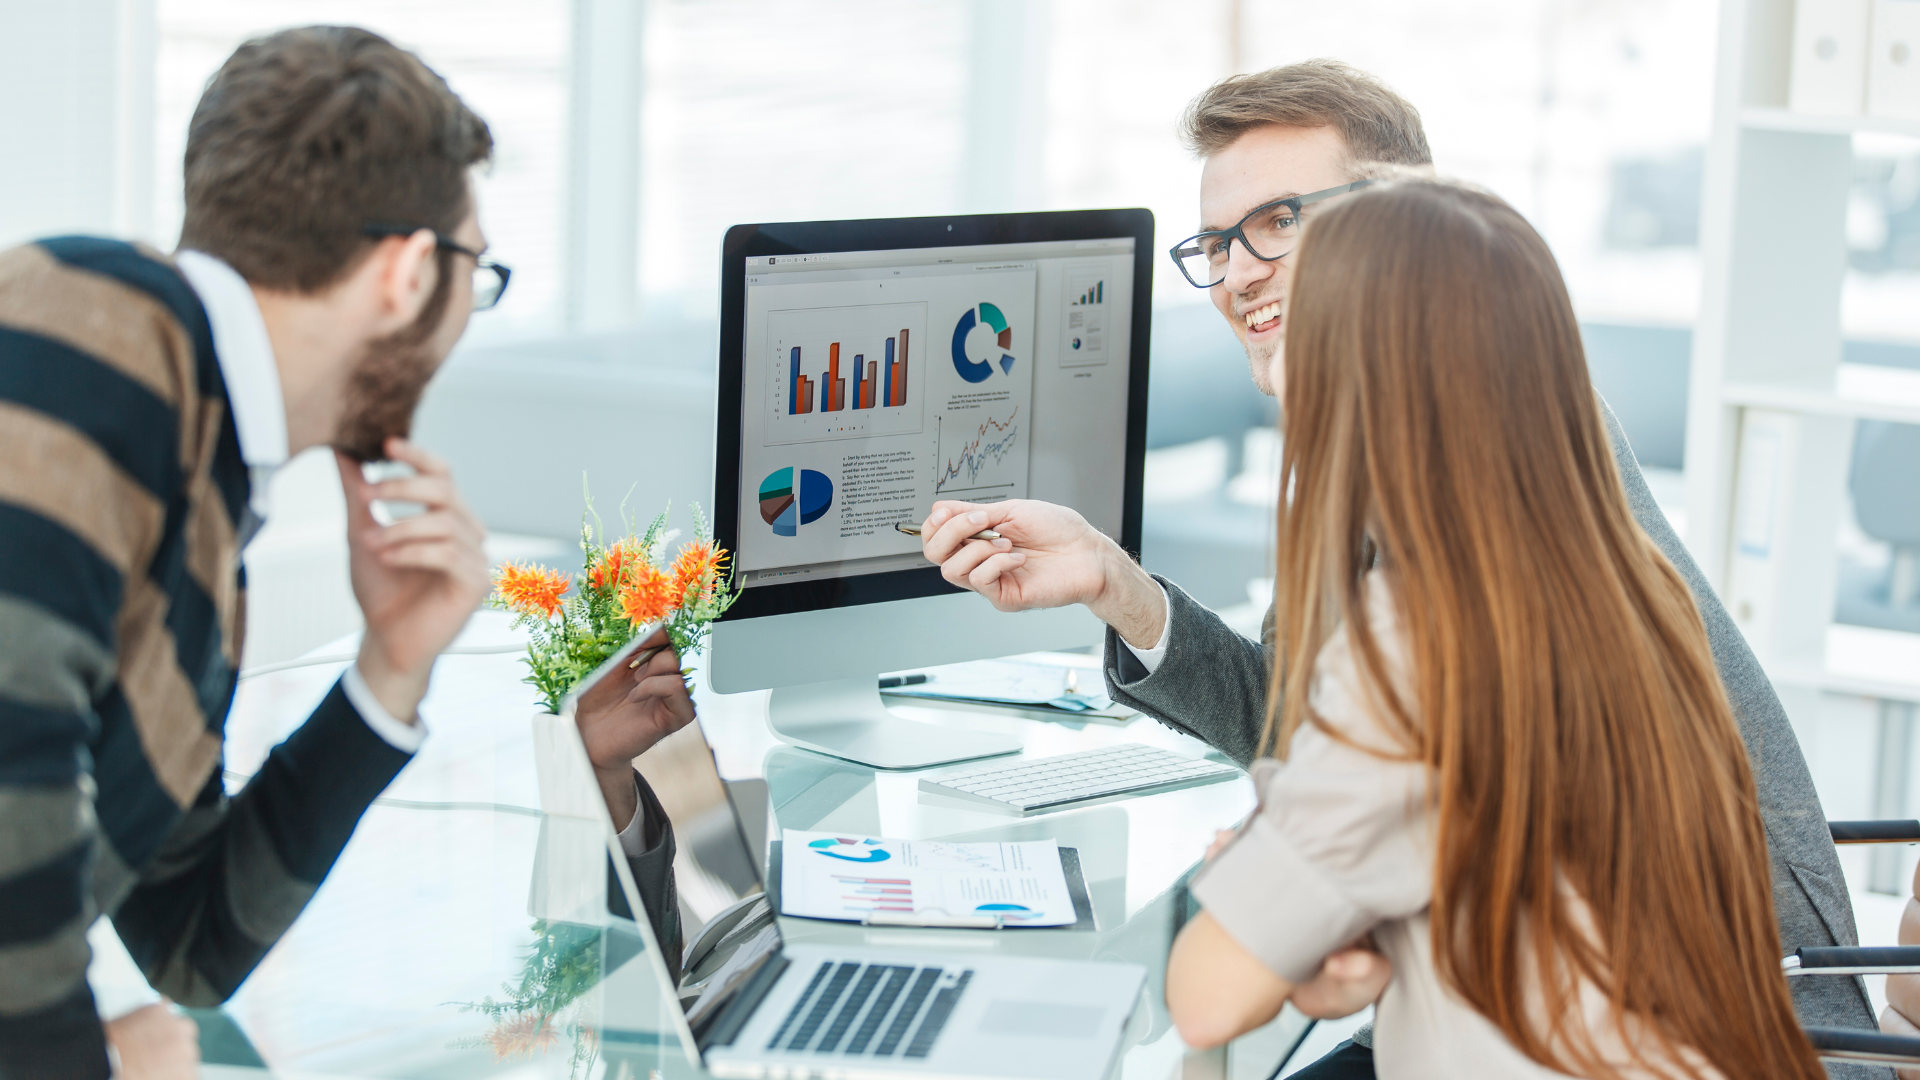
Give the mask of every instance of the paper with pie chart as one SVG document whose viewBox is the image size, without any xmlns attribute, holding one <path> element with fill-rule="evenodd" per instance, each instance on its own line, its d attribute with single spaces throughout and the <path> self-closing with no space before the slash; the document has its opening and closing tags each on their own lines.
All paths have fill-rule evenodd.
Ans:
<svg viewBox="0 0 1920 1080">
<path fill-rule="evenodd" d="M 859 922 L 870 915 L 997 916 L 1008 926 L 1064 926 L 1077 920 L 1056 840 L 956 843 L 783 830 L 780 909 L 787 916 Z"/>
</svg>

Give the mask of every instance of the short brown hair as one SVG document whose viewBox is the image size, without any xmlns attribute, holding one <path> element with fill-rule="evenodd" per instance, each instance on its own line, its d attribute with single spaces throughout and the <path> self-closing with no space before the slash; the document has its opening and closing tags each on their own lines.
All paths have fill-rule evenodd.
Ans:
<svg viewBox="0 0 1920 1080">
<path fill-rule="evenodd" d="M 420 58 L 373 33 L 354 27 L 309 27 L 283 31 L 242 44 L 212 78 L 192 117 L 185 157 L 185 214 L 179 246 L 221 257 L 255 286 L 311 293 L 344 277 L 373 245 L 363 232 L 370 225 L 425 227 L 447 236 L 461 224 L 472 205 L 466 170 L 491 156 L 491 131 Z"/>
<path fill-rule="evenodd" d="M 1337 60 L 1315 59 L 1254 73 L 1230 76 L 1214 84 L 1192 102 L 1182 118 L 1181 133 L 1186 145 L 1200 157 L 1209 157 L 1227 148 L 1249 129 L 1267 125 L 1310 128 L 1332 127 L 1340 134 L 1353 161 L 1415 166 L 1431 165 L 1432 159 L 1419 113 L 1412 104 L 1371 75 Z"/>
</svg>

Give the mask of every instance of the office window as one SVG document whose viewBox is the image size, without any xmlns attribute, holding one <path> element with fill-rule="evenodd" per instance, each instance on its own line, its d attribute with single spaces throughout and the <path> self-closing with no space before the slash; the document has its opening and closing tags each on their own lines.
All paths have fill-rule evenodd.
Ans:
<svg viewBox="0 0 1920 1080">
<path fill-rule="evenodd" d="M 472 324 L 470 340 L 556 331 L 560 326 L 571 4 L 555 0 L 539 3 L 507 0 L 157 0 L 155 241 L 169 249 L 177 238 L 182 213 L 181 166 L 190 116 L 208 79 L 236 46 L 250 37 L 284 27 L 317 24 L 350 24 L 366 27 L 421 55 L 491 125 L 496 142 L 496 160 L 476 185 L 481 214 L 495 257 L 514 268 L 513 286 L 499 309 Z"/>
<path fill-rule="evenodd" d="M 1697 300 L 1699 269 L 1691 242 L 1623 247 L 1607 243 L 1616 177 L 1646 178 L 1635 162 L 1695 162 L 1709 131 L 1716 8 L 1709 0 L 1645 0 L 1575 4 L 1557 0 L 1477 0 L 1445 5 L 1406 0 L 1316 6 L 1274 0 L 1173 4 L 1126 0 L 1053 0 L 1048 98 L 1047 199 L 1054 206 L 1145 204 L 1155 211 L 1161 237 L 1174 240 L 1196 225 L 1199 167 L 1178 144 L 1175 127 L 1185 104 L 1225 74 L 1320 57 L 1342 59 L 1382 78 L 1420 108 L 1439 170 L 1490 187 L 1525 213 L 1554 246 L 1583 317 L 1688 323 Z M 1697 217 L 1697 171 L 1690 182 L 1663 175 L 1629 193 L 1660 219 Z M 1196 292 L 1159 267 L 1156 296 L 1162 302 L 1196 301 Z"/>
<path fill-rule="evenodd" d="M 655 0 L 645 33 L 646 88 L 643 107 L 641 285 L 655 300 L 684 301 L 704 315 L 716 312 L 720 242 L 728 225 L 747 222 L 953 213 L 959 208 L 971 26 L 967 3 L 888 0 Z"/>
</svg>

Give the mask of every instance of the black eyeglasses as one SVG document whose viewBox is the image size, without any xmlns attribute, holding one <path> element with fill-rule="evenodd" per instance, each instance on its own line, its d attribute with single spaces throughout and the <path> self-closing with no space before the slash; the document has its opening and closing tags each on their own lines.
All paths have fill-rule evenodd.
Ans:
<svg viewBox="0 0 1920 1080">
<path fill-rule="evenodd" d="M 435 238 L 438 249 L 471 257 L 475 262 L 473 281 L 473 311 L 484 311 L 497 306 L 505 291 L 511 277 L 511 268 L 485 257 L 480 253 L 447 239 L 436 232 Z M 370 225 L 363 228 L 362 235 L 372 238 L 408 237 L 424 228 L 390 225 Z"/>
<path fill-rule="evenodd" d="M 1171 248 L 1169 253 L 1190 283 L 1199 288 L 1209 288 L 1226 279 L 1232 241 L 1239 240 L 1248 253 L 1263 261 L 1272 262 L 1289 255 L 1298 244 L 1301 231 L 1301 208 L 1372 184 L 1374 180 L 1366 179 L 1298 196 L 1271 201 L 1255 208 L 1230 228 L 1196 234 Z"/>
</svg>

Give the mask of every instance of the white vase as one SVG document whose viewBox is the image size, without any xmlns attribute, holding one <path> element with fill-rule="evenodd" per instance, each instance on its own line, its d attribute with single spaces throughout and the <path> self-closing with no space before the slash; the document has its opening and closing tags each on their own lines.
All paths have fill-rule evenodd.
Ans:
<svg viewBox="0 0 1920 1080">
<path fill-rule="evenodd" d="M 531 719 L 533 754 L 542 818 L 528 900 L 531 917 L 592 925 L 603 925 L 607 917 L 607 863 L 611 831 L 604 802 L 573 719 L 540 712 Z"/>
</svg>

